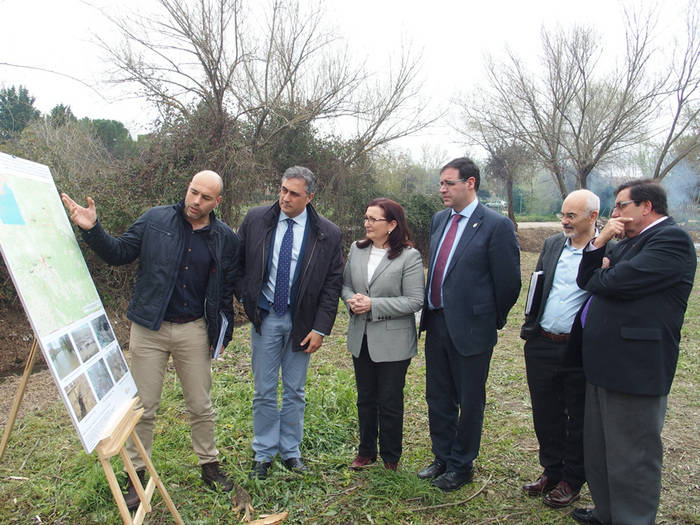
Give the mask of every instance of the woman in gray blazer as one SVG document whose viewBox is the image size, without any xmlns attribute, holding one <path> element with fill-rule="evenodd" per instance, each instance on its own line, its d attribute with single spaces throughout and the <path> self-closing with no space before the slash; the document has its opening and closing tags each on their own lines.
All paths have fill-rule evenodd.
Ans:
<svg viewBox="0 0 700 525">
<path fill-rule="evenodd" d="M 416 324 L 414 314 L 422 308 L 424 293 L 424 272 L 420 254 L 412 247 L 403 208 L 392 199 L 378 198 L 369 203 L 364 217 L 365 237 L 351 246 L 344 273 L 342 297 L 350 313 L 347 340 L 348 349 L 352 353 L 356 381 L 360 442 L 357 456 L 350 467 L 357 470 L 376 461 L 378 436 L 380 453 L 387 469 L 396 471 L 402 450 L 403 394 L 406 372 L 412 358 L 417 352 Z"/>
</svg>

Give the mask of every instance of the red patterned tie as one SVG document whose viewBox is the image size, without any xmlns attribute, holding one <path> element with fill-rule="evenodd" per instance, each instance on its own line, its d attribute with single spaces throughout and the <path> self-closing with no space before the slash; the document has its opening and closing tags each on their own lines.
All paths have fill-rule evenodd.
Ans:
<svg viewBox="0 0 700 525">
<path fill-rule="evenodd" d="M 432 305 L 436 308 L 441 308 L 441 291 L 443 278 L 446 264 L 454 242 L 457 233 L 458 223 L 463 216 L 459 214 L 454 214 L 452 218 L 452 222 L 439 250 L 434 268 L 430 286 L 430 298 Z"/>
</svg>

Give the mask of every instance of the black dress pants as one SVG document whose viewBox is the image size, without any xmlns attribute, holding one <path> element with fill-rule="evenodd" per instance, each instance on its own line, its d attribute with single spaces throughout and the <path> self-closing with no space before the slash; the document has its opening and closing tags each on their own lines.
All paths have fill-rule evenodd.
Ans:
<svg viewBox="0 0 700 525">
<path fill-rule="evenodd" d="M 353 357 L 357 390 L 357 401 L 360 441 L 358 455 L 369 457 L 377 456 L 377 437 L 379 437 L 379 449 L 382 459 L 389 463 L 398 463 L 402 452 L 403 415 L 404 408 L 403 393 L 406 373 L 411 359 L 388 362 L 373 362 L 370 357 L 365 336 L 359 357 Z"/>
<path fill-rule="evenodd" d="M 433 455 L 446 463 L 448 471 L 467 472 L 473 468 L 473 461 L 478 456 L 482 431 L 486 396 L 485 387 L 489 370 L 492 348 L 485 348 L 483 353 L 467 356 L 461 355 L 450 338 L 442 311 L 429 311 L 426 321 L 427 336 L 425 345 L 426 359 L 426 399 L 428 406 L 429 424 Z"/>
<path fill-rule="evenodd" d="M 556 481 L 564 479 L 575 490 L 579 489 L 585 481 L 583 454 L 583 430 L 585 391 L 585 379 L 582 369 L 578 367 L 564 367 L 567 342 L 555 342 L 538 334 L 526 342 L 524 349 L 527 377 L 532 406 L 534 428 L 539 444 L 539 459 L 546 475 Z"/>
</svg>

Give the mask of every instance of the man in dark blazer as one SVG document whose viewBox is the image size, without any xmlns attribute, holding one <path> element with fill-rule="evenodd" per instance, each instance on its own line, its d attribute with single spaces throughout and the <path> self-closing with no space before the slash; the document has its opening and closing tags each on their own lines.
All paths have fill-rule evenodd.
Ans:
<svg viewBox="0 0 700 525">
<path fill-rule="evenodd" d="M 539 461 L 544 470 L 537 480 L 522 487 L 529 496 L 541 496 L 546 505 L 557 508 L 568 506 L 579 498 L 580 489 L 585 481 L 583 458 L 583 428 L 585 381 L 582 368 L 566 362 L 569 334 L 576 314 L 590 294 L 577 286 L 576 280 L 583 250 L 595 235 L 600 199 L 588 189 L 572 191 L 564 200 L 559 215 L 563 231 L 546 239 L 535 269 L 540 275 L 542 290 L 540 301 L 534 304 L 521 330 L 521 337 L 526 340 L 524 351 L 528 385 L 531 397 L 533 422 L 539 445 Z"/>
<path fill-rule="evenodd" d="M 342 283 L 343 265 L 341 249 L 341 232 L 337 226 L 316 212 L 311 203 L 316 191 L 316 178 L 306 167 L 294 166 L 286 170 L 282 177 L 279 200 L 272 205 L 250 208 L 238 231 L 241 242 L 240 272 L 243 277 L 236 292 L 251 323 L 251 360 L 255 389 L 253 404 L 254 437 L 252 445 L 255 456 L 250 474 L 250 478 L 265 479 L 274 458 L 279 454 L 285 467 L 294 472 L 305 472 L 307 468 L 301 459 L 300 446 L 303 436 L 306 376 L 310 355 L 321 347 L 324 337 L 330 333 L 335 320 Z M 283 389 L 282 402 L 278 407 L 278 383 L 281 372 Z"/>
<path fill-rule="evenodd" d="M 446 491 L 455 490 L 473 479 L 473 462 L 479 451 L 485 401 L 485 387 L 492 351 L 497 339 L 497 330 L 504 326 L 508 312 L 517 300 L 520 288 L 519 250 L 512 223 L 508 218 L 481 205 L 476 195 L 480 182 L 479 168 L 469 158 L 457 158 L 441 168 L 440 193 L 447 209 L 436 213 L 432 220 L 427 292 L 421 319 L 421 331 L 426 330 L 426 396 L 434 461 L 418 473 L 420 479 L 432 479 L 434 485 Z"/>
<path fill-rule="evenodd" d="M 615 190 L 616 201 L 612 217 L 584 254 L 577 279 L 579 286 L 592 294 L 580 312 L 582 360 L 587 381 L 584 428 L 585 470 L 595 509 L 574 509 L 572 517 L 579 522 L 613 524 L 654 524 L 660 495 L 663 451 L 661 437 L 667 402 L 677 363 L 681 328 L 697 265 L 695 250 L 689 235 L 668 216 L 665 190 L 655 181 L 637 180 L 622 185 Z M 605 258 L 604 247 L 611 238 L 622 235 L 626 237 Z"/>
</svg>

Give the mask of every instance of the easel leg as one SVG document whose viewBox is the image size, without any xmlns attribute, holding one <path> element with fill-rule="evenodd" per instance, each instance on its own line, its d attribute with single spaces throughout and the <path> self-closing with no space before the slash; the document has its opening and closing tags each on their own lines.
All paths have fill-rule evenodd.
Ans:
<svg viewBox="0 0 700 525">
<path fill-rule="evenodd" d="M 131 432 L 130 437 L 144 461 L 147 469 L 151 477 L 149 484 L 153 481 L 156 485 L 169 511 L 178 525 L 185 525 L 177 509 L 171 499 L 169 495 L 150 459 L 135 430 Z"/>
<path fill-rule="evenodd" d="M 100 460 L 115 501 L 117 504 L 120 514 L 125 525 L 131 525 L 133 522 L 117 480 L 108 457 L 107 458 L 100 457 Z"/>
<path fill-rule="evenodd" d="M 151 511 L 151 498 L 156 486 L 157 486 L 175 522 L 179 525 L 185 525 L 164 486 L 134 429 L 143 413 L 143 408 L 134 410 L 139 398 L 133 398 L 124 408 L 118 421 L 105 438 L 101 440 L 95 449 L 106 475 L 110 487 L 124 523 L 128 525 L 141 525 L 145 518 L 146 513 Z M 119 454 L 122 459 L 126 470 L 135 487 L 141 502 L 133 518 L 130 514 L 110 462 L 110 458 Z M 143 487 L 125 448 L 125 443 L 128 438 L 132 439 L 151 476 L 145 489 Z"/>
<path fill-rule="evenodd" d="M 147 495 L 135 470 L 132 462 L 127 452 L 125 447 L 122 447 L 119 452 L 121 458 L 125 469 L 128 475 L 131 480 L 144 508 L 145 513 L 151 512 L 150 499 L 150 495 Z"/>
<path fill-rule="evenodd" d="M 8 441 L 16 419 L 26 387 L 28 380 L 33 368 L 38 346 L 37 339 L 35 338 L 31 347 L 30 352 L 25 365 L 25 369 L 13 402 L 5 429 L 0 444 L 0 461 L 1 461 L 7 446 Z"/>
</svg>

